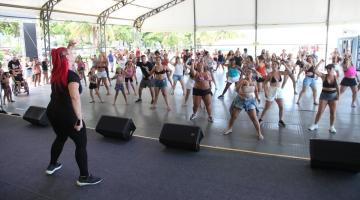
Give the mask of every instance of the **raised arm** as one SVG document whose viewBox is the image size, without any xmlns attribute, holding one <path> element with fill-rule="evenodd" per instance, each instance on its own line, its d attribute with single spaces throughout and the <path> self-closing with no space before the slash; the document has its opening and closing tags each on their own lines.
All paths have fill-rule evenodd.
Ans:
<svg viewBox="0 0 360 200">
<path fill-rule="evenodd" d="M 174 55 L 169 61 L 169 63 L 174 66 L 175 66 L 175 62 L 172 61 L 176 58 L 175 57 Z"/>
<path fill-rule="evenodd" d="M 194 63 L 193 61 L 190 67 L 190 74 L 194 77 L 195 77 L 197 73 L 194 68 Z"/>
</svg>

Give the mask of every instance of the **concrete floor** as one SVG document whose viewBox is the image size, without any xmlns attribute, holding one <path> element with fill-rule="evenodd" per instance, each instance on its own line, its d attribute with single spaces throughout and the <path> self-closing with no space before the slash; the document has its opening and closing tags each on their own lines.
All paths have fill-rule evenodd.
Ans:
<svg viewBox="0 0 360 200">
<path fill-rule="evenodd" d="M 309 139 L 313 137 L 320 138 L 327 138 L 354 141 L 360 141 L 360 134 L 356 130 L 360 129 L 359 119 L 360 119 L 359 99 L 357 108 L 351 108 L 351 91 L 348 89 L 340 99 L 337 112 L 337 118 L 335 126 L 338 132 L 333 135 L 328 133 L 329 123 L 329 112 L 327 108 L 319 124 L 320 128 L 314 132 L 310 132 L 306 129 L 313 121 L 318 107 L 313 105 L 311 91 L 308 90 L 301 101 L 301 105 L 295 104 L 298 96 L 294 96 L 291 84 L 291 80 L 289 80 L 285 88 L 285 110 L 284 117 L 287 128 L 278 128 L 278 109 L 275 102 L 265 117 L 262 126 L 262 130 L 265 138 L 262 142 L 256 139 L 256 132 L 251 122 L 246 113 L 242 112 L 239 116 L 235 124 L 232 134 L 225 136 L 221 134 L 226 128 L 228 120 L 230 117 L 228 109 L 235 95 L 233 85 L 222 100 L 217 99 L 217 96 L 221 94 L 226 79 L 222 70 L 215 73 L 215 78 L 218 84 L 218 90 L 213 90 L 214 94 L 212 103 L 212 107 L 214 115 L 214 123 L 208 123 L 207 119 L 207 115 L 204 109 L 199 109 L 198 116 L 193 122 L 188 119 L 192 113 L 192 101 L 190 97 L 187 107 L 182 106 L 183 97 L 180 85 L 179 83 L 173 96 L 169 96 L 170 105 L 172 108 L 172 112 L 167 112 L 163 97 L 159 96 L 158 107 L 155 111 L 150 109 L 150 95 L 148 89 L 143 90 L 143 103 L 133 103 L 138 98 L 132 94 L 128 96 L 129 105 L 125 105 L 122 95 L 119 95 L 116 106 L 112 106 L 114 90 L 114 86 L 111 89 L 112 96 L 105 96 L 105 87 L 101 87 L 100 92 L 106 103 L 98 103 L 93 104 L 89 103 L 90 99 L 88 87 L 85 87 L 81 96 L 82 102 L 82 107 L 85 121 L 88 127 L 95 127 L 101 115 L 111 115 L 132 118 L 137 126 L 135 135 L 158 138 L 163 123 L 167 122 L 200 126 L 203 130 L 205 134 L 202 144 L 206 145 L 268 153 L 301 157 L 309 157 Z M 5 110 L 9 112 L 23 114 L 27 109 L 31 105 L 41 106 L 46 107 L 49 101 L 50 95 L 50 85 L 36 87 L 30 86 L 30 95 L 21 94 L 13 99 L 17 102 L 4 106 Z M 265 102 L 263 93 L 261 93 L 261 100 L 260 110 L 261 112 Z M 141 79 L 141 73 L 138 69 L 137 75 L 139 82 Z M 297 89 L 299 91 L 301 90 L 302 82 L 301 80 Z M 318 80 L 318 87 L 321 87 L 321 80 Z"/>
</svg>

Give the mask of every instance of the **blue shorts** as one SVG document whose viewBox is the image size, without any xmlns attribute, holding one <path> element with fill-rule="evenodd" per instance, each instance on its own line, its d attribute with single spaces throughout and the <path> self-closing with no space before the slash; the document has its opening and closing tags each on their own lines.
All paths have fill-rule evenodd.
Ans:
<svg viewBox="0 0 360 200">
<path fill-rule="evenodd" d="M 173 80 L 175 81 L 179 81 L 183 80 L 183 75 L 173 75 Z"/>
<path fill-rule="evenodd" d="M 162 88 L 168 87 L 167 86 L 167 80 L 166 79 L 158 80 L 155 79 L 155 87 Z"/>
<path fill-rule="evenodd" d="M 303 87 L 309 86 L 311 87 L 315 87 L 316 85 L 316 79 L 311 77 L 306 76 L 303 81 Z"/>
<path fill-rule="evenodd" d="M 115 91 L 118 92 L 119 90 L 124 91 L 124 86 L 121 82 L 121 84 L 116 84 L 115 87 Z"/>
<path fill-rule="evenodd" d="M 237 95 L 234 99 L 230 107 L 230 113 L 232 113 L 232 110 L 235 108 L 242 110 L 245 110 L 247 112 L 251 110 L 256 110 L 256 112 L 259 112 L 257 103 L 255 98 L 244 98 Z"/>
</svg>

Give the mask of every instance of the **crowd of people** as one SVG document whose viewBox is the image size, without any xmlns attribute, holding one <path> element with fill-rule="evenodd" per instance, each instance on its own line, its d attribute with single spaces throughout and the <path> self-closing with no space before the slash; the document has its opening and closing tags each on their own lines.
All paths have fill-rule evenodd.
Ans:
<svg viewBox="0 0 360 200">
<path fill-rule="evenodd" d="M 68 45 L 70 69 L 76 72 L 84 83 L 89 89 L 91 99 L 89 103 L 95 103 L 94 92 L 100 103 L 104 102 L 100 90 L 103 85 L 107 95 L 112 95 L 110 88 L 114 85 L 115 94 L 112 104 L 116 104 L 120 92 L 126 105 L 130 103 L 127 96 L 132 93 L 139 98 L 134 103 L 141 103 L 144 89 L 148 88 L 151 96 L 150 103 L 150 109 L 156 109 L 160 93 L 164 100 L 167 110 L 170 111 L 172 107 L 169 102 L 168 95 L 174 95 L 177 83 L 180 83 L 183 96 L 183 105 L 186 105 L 191 94 L 193 98 L 193 112 L 189 120 L 194 120 L 197 116 L 198 108 L 203 104 L 207 112 L 209 123 L 214 121 L 211 107 L 213 91 L 219 88 L 224 87 L 218 99 L 222 99 L 233 84 L 237 94 L 229 108 L 231 117 L 227 128 L 223 134 L 231 133 L 234 122 L 240 111 L 244 109 L 248 114 L 257 131 L 259 139 L 263 139 L 260 126 L 264 117 L 275 100 L 279 110 L 279 126 L 285 128 L 286 124 L 283 118 L 284 108 L 284 96 L 283 89 L 290 78 L 294 94 L 298 95 L 297 86 L 300 82 L 300 78 L 304 76 L 301 89 L 297 98 L 297 104 L 302 104 L 305 92 L 310 87 L 312 91 L 314 105 L 320 105 L 314 124 L 308 130 L 314 130 L 318 128 L 317 124 L 326 106 L 329 104 L 331 119 L 329 132 L 337 132 L 334 126 L 336 107 L 336 103 L 340 95 L 350 86 L 352 93 L 352 107 L 356 106 L 357 92 L 360 88 L 359 81 L 355 67 L 352 63 L 350 54 L 340 55 L 336 48 L 331 54 L 331 64 L 324 66 L 324 60 L 318 58 L 315 52 L 300 49 L 296 56 L 291 53 L 287 53 L 285 49 L 278 55 L 263 49 L 260 55 L 254 57 L 248 54 L 247 49 L 230 51 L 225 55 L 220 50 L 212 53 L 205 50 L 194 50 L 172 51 L 160 50 L 152 51 L 148 49 L 142 53 L 138 47 L 135 51 L 110 51 L 108 55 L 104 53 L 90 56 L 89 62 L 73 52 L 76 42 L 70 41 Z M 25 63 L 25 79 L 35 86 L 39 86 L 42 78 L 44 85 L 49 81 L 49 65 L 47 59 L 41 62 L 36 57 L 30 62 Z M 2 82 L 4 93 L 4 99 L 13 102 L 9 80 L 12 76 L 15 81 L 23 80 L 16 71 L 20 65 L 19 60 L 15 58 L 9 62 L 8 68 L 11 72 L 2 74 Z M 214 72 L 223 69 L 217 73 L 223 73 L 226 78 L 226 82 L 224 86 L 214 78 Z M 317 82 L 319 76 L 323 83 L 320 99 L 317 95 Z M 262 94 L 265 99 L 264 108 L 260 114 L 259 110 L 260 98 Z M 142 78 L 138 80 L 136 74 L 137 68 L 141 70 Z M 344 75 L 343 79 L 340 74 Z"/>
<path fill-rule="evenodd" d="M 298 95 L 297 88 L 303 73 L 302 87 L 297 100 L 297 105 L 305 101 L 301 99 L 309 86 L 312 90 L 314 105 L 320 105 L 314 124 L 308 130 L 314 130 L 318 128 L 317 124 L 326 106 L 329 105 L 331 118 L 329 132 L 336 133 L 334 125 L 336 106 L 336 102 L 347 87 L 351 88 L 353 94 L 351 107 L 356 107 L 357 92 L 360 88 L 355 66 L 351 62 L 351 55 L 345 54 L 342 58 L 336 49 L 331 54 L 331 64 L 323 66 L 324 60 L 318 58 L 315 51 L 311 52 L 301 49 L 294 58 L 293 53 L 286 53 L 285 48 L 279 56 L 264 49 L 259 56 L 249 56 L 246 47 L 242 52 L 238 49 L 234 51 L 230 50 L 225 56 L 221 51 L 216 51 L 212 54 L 205 50 L 194 51 L 186 49 L 182 51 L 168 52 L 164 50 L 157 50 L 153 52 L 148 48 L 143 54 L 138 48 L 134 51 L 111 51 L 107 56 L 104 52 L 97 56 L 93 55 L 91 59 L 91 66 L 88 74 L 91 103 L 95 102 L 93 90 L 101 103 L 103 103 L 99 90 L 101 86 L 105 86 L 106 95 L 111 95 L 109 87 L 115 79 L 115 92 L 113 104 L 114 106 L 121 91 L 125 104 L 129 104 L 127 96 L 131 93 L 139 97 L 134 103 L 142 103 L 142 94 L 144 89 L 148 88 L 151 96 L 150 103 L 150 109 L 155 109 L 161 92 L 168 111 L 173 107 L 169 104 L 168 95 L 173 95 L 179 81 L 184 96 L 183 102 L 185 106 L 192 92 L 193 99 L 193 111 L 189 120 L 194 120 L 197 116 L 198 109 L 203 102 L 208 115 L 208 120 L 211 124 L 214 120 L 211 108 L 213 88 L 222 87 L 221 83 L 216 83 L 214 73 L 221 68 L 226 78 L 226 83 L 222 92 L 218 99 L 222 99 L 233 83 L 237 94 L 230 106 L 230 121 L 224 134 L 231 133 L 234 122 L 241 110 L 245 110 L 254 124 L 258 134 L 258 139 L 263 139 L 260 126 L 268 110 L 275 101 L 279 109 L 279 127 L 286 127 L 283 117 L 284 109 L 284 98 L 283 89 L 290 77 L 294 94 Z M 80 57 L 76 58 L 77 71 L 81 78 L 86 81 L 83 64 Z M 317 77 L 321 78 L 323 83 L 321 95 L 317 98 Z M 260 94 L 265 97 L 264 109 L 259 113 Z M 143 78 L 138 82 L 136 74 L 136 68 L 140 68 Z M 340 83 L 340 70 L 343 70 L 344 77 Z"/>
</svg>

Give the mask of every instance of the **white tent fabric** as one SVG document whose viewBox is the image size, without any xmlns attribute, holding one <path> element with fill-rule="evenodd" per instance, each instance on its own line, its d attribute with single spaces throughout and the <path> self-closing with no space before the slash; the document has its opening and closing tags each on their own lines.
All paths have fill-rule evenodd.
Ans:
<svg viewBox="0 0 360 200">
<path fill-rule="evenodd" d="M 324 25 L 326 22 L 328 0 L 257 0 L 258 4 L 257 14 L 259 27 L 264 26 L 284 26 L 302 24 L 315 24 Z M 255 0 L 195 0 L 196 6 L 196 24 L 197 30 L 221 30 L 232 29 L 253 28 L 255 23 Z M 188 0 L 145 20 L 141 31 L 194 31 L 194 19 L 193 0 Z M 97 16 L 106 9 L 118 2 L 114 0 L 61 0 L 55 7 L 51 18 L 57 20 L 82 21 L 96 23 Z M 134 20 L 138 17 L 172 0 L 129 0 L 127 5 L 112 13 L 108 21 L 109 24 L 114 24 L 133 25 Z M 39 18 L 40 10 L 39 10 L 46 0 L 0 0 L 0 16 L 4 17 L 9 16 L 20 17 Z M 360 21 L 360 0 L 330 0 L 330 24 L 355 23 Z M 24 6 L 28 8 L 12 8 L 5 5 L 20 6 Z M 73 12 L 73 14 L 65 13 L 63 12 Z"/>
</svg>

